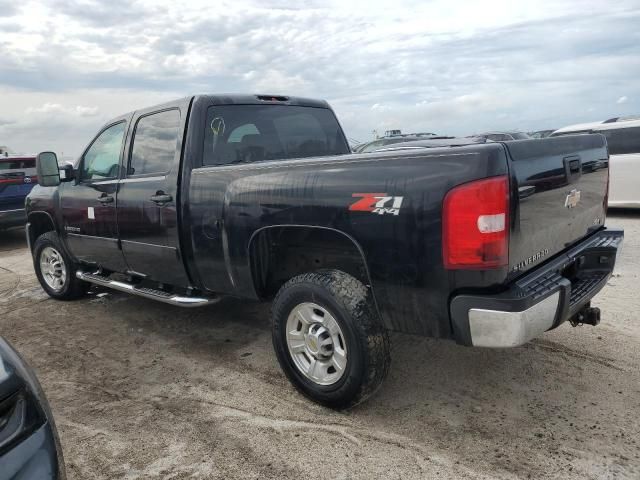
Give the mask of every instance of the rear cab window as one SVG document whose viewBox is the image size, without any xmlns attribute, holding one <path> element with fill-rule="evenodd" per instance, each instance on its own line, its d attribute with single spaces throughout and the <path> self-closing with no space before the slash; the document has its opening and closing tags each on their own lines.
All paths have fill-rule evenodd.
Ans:
<svg viewBox="0 0 640 480">
<path fill-rule="evenodd" d="M 205 126 L 203 160 L 204 166 L 259 162 L 258 161 L 350 154 L 350 150 L 333 112 L 324 108 L 278 105 L 221 105 L 209 107 Z"/>
</svg>

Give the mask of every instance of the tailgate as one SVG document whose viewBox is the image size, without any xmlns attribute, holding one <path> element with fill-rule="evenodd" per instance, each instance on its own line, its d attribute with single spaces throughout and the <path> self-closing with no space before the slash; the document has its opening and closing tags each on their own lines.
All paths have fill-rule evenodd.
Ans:
<svg viewBox="0 0 640 480">
<path fill-rule="evenodd" d="M 605 219 L 605 201 L 608 178 L 608 155 L 605 138 L 600 134 L 555 137 L 546 139 L 508 142 L 504 144 L 511 159 L 511 175 L 515 183 L 516 200 L 509 249 L 509 262 L 510 276 L 516 276 L 539 264 L 602 227 Z"/>
</svg>

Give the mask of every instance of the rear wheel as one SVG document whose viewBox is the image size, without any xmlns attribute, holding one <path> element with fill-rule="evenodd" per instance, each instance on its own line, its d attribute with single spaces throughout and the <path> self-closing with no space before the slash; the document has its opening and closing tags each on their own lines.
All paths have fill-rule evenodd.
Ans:
<svg viewBox="0 0 640 480">
<path fill-rule="evenodd" d="M 341 271 L 332 270 L 304 274 L 293 278 L 280 289 L 272 307 L 273 343 L 281 367 L 295 387 L 314 401 L 333 408 L 347 408 L 363 401 L 377 390 L 388 373 L 390 360 L 388 334 L 379 319 L 373 304 L 370 291 L 355 278 Z"/>
<path fill-rule="evenodd" d="M 41 285 L 48 295 L 59 300 L 71 300 L 79 298 L 86 294 L 89 284 L 76 278 L 76 269 L 74 264 L 65 252 L 56 233 L 48 232 L 37 238 L 33 250 L 34 266 L 37 277 Z"/>
</svg>

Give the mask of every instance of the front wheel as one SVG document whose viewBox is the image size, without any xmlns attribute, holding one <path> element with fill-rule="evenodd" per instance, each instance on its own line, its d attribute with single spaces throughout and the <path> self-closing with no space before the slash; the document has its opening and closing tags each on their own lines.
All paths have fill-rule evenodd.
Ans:
<svg viewBox="0 0 640 480">
<path fill-rule="evenodd" d="M 61 300 L 71 300 L 79 298 L 86 294 L 89 284 L 76 278 L 76 268 L 72 261 L 66 254 L 55 232 L 48 232 L 37 238 L 33 250 L 34 268 L 38 279 L 43 289 L 53 298 Z"/>
<path fill-rule="evenodd" d="M 379 318 L 373 305 L 370 291 L 357 279 L 341 271 L 331 270 L 303 274 L 288 281 L 279 291 L 272 307 L 273 344 L 279 362 L 284 372 L 295 387 L 305 395 L 315 401 L 331 408 L 347 408 L 362 402 L 377 390 L 388 373 L 390 360 L 388 335 Z"/>
</svg>

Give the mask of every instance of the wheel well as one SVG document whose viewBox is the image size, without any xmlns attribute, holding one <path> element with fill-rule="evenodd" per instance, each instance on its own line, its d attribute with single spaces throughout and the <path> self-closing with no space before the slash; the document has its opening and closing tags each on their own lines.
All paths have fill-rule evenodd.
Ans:
<svg viewBox="0 0 640 480">
<path fill-rule="evenodd" d="M 38 237 L 45 233 L 49 231 L 54 231 L 55 227 L 51 218 L 48 214 L 44 213 L 31 213 L 28 218 L 30 226 L 29 231 L 29 236 L 30 244 L 33 245 Z"/>
<path fill-rule="evenodd" d="M 282 227 L 269 227 L 258 232 L 251 240 L 249 247 L 249 253 L 254 284 L 258 296 L 263 299 L 273 298 L 279 289 L 285 282 L 299 274 L 326 269 L 335 269 L 343 271 L 358 279 L 366 285 L 370 284 L 368 272 L 363 254 L 353 239 L 341 232 L 327 228 L 298 226 L 284 226 Z"/>
</svg>

